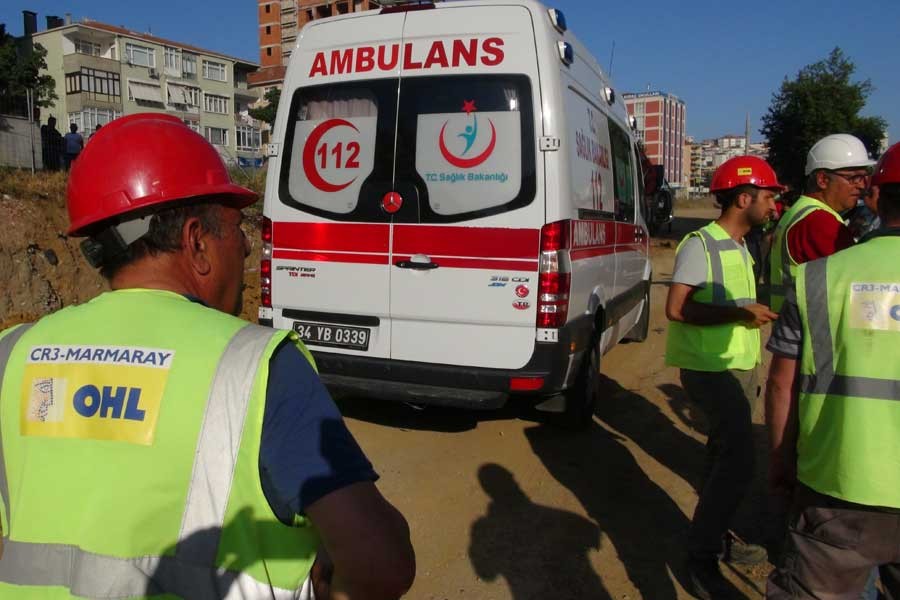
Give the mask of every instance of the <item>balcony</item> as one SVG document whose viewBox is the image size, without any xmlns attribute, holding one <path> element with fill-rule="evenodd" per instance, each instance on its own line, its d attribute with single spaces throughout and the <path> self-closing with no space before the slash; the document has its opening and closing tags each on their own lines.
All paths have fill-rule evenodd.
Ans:
<svg viewBox="0 0 900 600">
<path fill-rule="evenodd" d="M 121 113 L 123 110 L 122 96 L 113 96 L 91 92 L 77 92 L 65 95 L 65 107 L 67 112 L 79 112 L 84 108 L 107 108 L 115 110 Z"/>
<path fill-rule="evenodd" d="M 81 67 L 85 67 L 110 72 L 119 73 L 121 69 L 120 61 L 92 55 L 77 53 L 72 53 L 63 56 L 63 72 L 68 73 L 79 71 Z"/>
</svg>

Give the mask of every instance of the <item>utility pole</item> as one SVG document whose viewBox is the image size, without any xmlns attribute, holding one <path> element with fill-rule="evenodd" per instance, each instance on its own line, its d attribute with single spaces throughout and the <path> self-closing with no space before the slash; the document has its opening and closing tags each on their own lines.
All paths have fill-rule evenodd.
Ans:
<svg viewBox="0 0 900 600">
<path fill-rule="evenodd" d="M 750 128 L 749 111 L 746 115 L 745 130 L 745 144 L 744 153 L 749 155 L 750 151 Z"/>
<path fill-rule="evenodd" d="M 31 147 L 31 171 L 33 176 L 35 173 L 35 160 L 34 137 L 34 90 L 31 88 L 26 88 L 27 113 Z"/>
</svg>

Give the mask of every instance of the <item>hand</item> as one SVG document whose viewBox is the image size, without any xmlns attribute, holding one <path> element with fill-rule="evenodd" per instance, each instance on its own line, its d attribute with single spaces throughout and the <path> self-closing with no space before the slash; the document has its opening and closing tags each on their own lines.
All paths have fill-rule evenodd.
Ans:
<svg viewBox="0 0 900 600">
<path fill-rule="evenodd" d="M 770 310 L 768 306 L 758 303 L 754 303 L 743 307 L 743 310 L 747 312 L 744 321 L 751 327 L 759 327 L 775 320 L 778 318 L 778 314 Z"/>
</svg>

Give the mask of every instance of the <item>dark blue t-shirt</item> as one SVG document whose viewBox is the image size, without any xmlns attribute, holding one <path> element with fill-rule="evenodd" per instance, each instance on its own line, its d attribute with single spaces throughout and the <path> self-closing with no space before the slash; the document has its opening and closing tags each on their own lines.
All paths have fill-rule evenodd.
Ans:
<svg viewBox="0 0 900 600">
<path fill-rule="evenodd" d="M 270 359 L 269 374 L 259 459 L 260 480 L 264 494 L 276 516 L 284 523 L 291 524 L 295 514 L 305 514 L 306 507 L 330 493 L 357 482 L 377 480 L 378 476 L 343 421 L 341 414 L 326 389 L 305 357 L 291 342 L 285 342 Z"/>
</svg>

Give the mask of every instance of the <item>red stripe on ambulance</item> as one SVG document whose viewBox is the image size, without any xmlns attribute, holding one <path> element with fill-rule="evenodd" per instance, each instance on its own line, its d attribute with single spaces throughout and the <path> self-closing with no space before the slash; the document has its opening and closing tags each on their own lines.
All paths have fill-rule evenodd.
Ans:
<svg viewBox="0 0 900 600">
<path fill-rule="evenodd" d="M 523 229 L 447 226 L 405 225 L 394 225 L 393 252 L 400 254 L 425 254 L 431 256 L 444 256 L 507 259 L 521 259 L 536 260 L 539 253 L 540 230 L 536 229 Z"/>
<path fill-rule="evenodd" d="M 365 264 L 386 265 L 389 263 L 387 254 L 367 254 L 345 253 L 310 251 L 288 250 L 273 250 L 273 257 L 274 259 L 320 262 L 331 262 L 357 264 Z"/>
<path fill-rule="evenodd" d="M 273 226 L 273 245 L 275 249 L 309 250 L 331 252 L 389 253 L 390 224 L 333 223 L 307 223 L 275 222 Z"/>
</svg>

